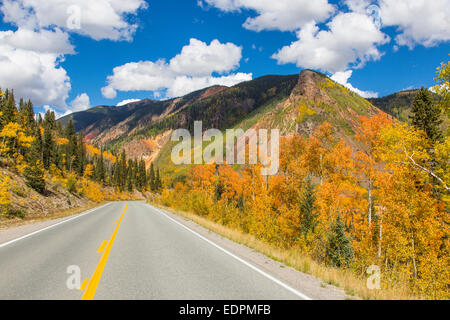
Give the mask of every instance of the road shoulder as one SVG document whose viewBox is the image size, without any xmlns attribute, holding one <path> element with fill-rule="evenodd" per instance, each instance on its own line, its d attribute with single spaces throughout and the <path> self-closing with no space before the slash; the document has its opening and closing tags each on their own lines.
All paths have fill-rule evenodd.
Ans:
<svg viewBox="0 0 450 320">
<path fill-rule="evenodd" d="M 109 203 L 100 203 L 93 206 L 83 207 L 78 210 L 71 213 L 61 214 L 60 217 L 50 216 L 45 219 L 40 218 L 39 220 L 24 220 L 22 224 L 14 226 L 3 226 L 0 230 L 0 245 L 4 245 L 4 244 L 14 240 L 28 235 L 61 223 L 74 218 L 98 209 L 108 204 Z"/>
</svg>

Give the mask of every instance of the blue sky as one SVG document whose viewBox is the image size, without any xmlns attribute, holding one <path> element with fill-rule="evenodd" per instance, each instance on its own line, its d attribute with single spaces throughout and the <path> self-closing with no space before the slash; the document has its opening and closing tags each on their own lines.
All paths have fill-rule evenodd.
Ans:
<svg viewBox="0 0 450 320">
<path fill-rule="evenodd" d="M 442 62 L 449 60 L 450 0 L 423 1 L 419 0 L 344 0 L 340 1 L 278 0 L 286 9 L 274 6 L 273 1 L 231 0 L 176 1 L 140 0 L 99 0 L 97 9 L 88 0 L 48 0 L 45 4 L 36 0 L 4 0 L 0 7 L 0 71 L 0 87 L 13 87 L 18 94 L 34 101 L 39 112 L 49 108 L 63 114 L 98 105 L 115 105 L 124 100 L 149 98 L 162 99 L 183 94 L 210 84 L 232 84 L 269 74 L 297 74 L 304 68 L 311 68 L 325 73 L 364 96 L 382 96 L 405 89 L 432 86 L 436 67 Z M 73 23 L 80 22 L 80 29 L 69 28 L 68 19 L 74 17 Z"/>
</svg>

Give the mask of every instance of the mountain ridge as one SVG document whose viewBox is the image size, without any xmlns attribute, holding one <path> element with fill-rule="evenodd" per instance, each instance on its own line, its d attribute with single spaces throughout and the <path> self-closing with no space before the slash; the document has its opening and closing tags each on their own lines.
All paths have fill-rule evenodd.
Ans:
<svg viewBox="0 0 450 320">
<path fill-rule="evenodd" d="M 371 116 L 382 111 L 365 99 L 330 79 L 324 74 L 311 70 L 304 70 L 298 75 L 268 75 L 230 87 L 215 86 L 196 91 L 182 97 L 161 101 L 146 99 L 119 107 L 101 106 L 60 119 L 64 123 L 70 119 L 74 121 L 76 129 L 84 133 L 87 141 L 114 150 L 124 149 L 131 157 L 144 158 L 148 164 L 157 160 L 161 150 L 170 139 L 170 132 L 177 128 L 184 128 L 192 131 L 194 121 L 202 120 L 204 129 L 215 128 L 222 130 L 239 126 L 244 129 L 255 128 L 279 128 L 284 136 L 296 132 L 307 135 L 311 134 L 315 127 L 327 121 L 332 124 L 338 136 L 352 144 L 354 132 L 359 125 L 359 116 Z"/>
</svg>

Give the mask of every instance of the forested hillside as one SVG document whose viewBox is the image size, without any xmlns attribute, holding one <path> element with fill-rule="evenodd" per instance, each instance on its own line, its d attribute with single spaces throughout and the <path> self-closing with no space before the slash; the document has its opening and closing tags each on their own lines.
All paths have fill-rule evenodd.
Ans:
<svg viewBox="0 0 450 320">
<path fill-rule="evenodd" d="M 300 270 L 310 272 L 311 264 L 295 265 L 296 261 L 290 257 L 296 251 L 333 270 L 351 270 L 355 276 L 365 278 L 369 266 L 378 266 L 381 271 L 381 291 L 368 292 L 364 281 L 361 287 L 350 285 L 344 276 L 338 279 L 346 282 L 340 284 L 364 297 L 386 297 L 383 292 L 391 292 L 394 297 L 417 297 L 435 299 L 449 299 L 448 239 L 450 170 L 449 165 L 450 139 L 441 127 L 443 119 L 449 115 L 450 63 L 438 70 L 438 84 L 434 90 L 440 94 L 437 102 L 428 90 L 423 89 L 416 95 L 411 108 L 411 124 L 397 120 L 371 106 L 367 101 L 352 94 L 344 94 L 345 90 L 328 79 L 312 76 L 294 89 L 289 99 L 278 104 L 267 106 L 261 114 L 254 114 L 247 121 L 249 127 L 264 125 L 279 127 L 288 116 L 297 120 L 297 128 L 283 138 L 280 149 L 281 163 L 277 176 L 262 177 L 259 165 L 249 165 L 237 168 L 225 164 L 199 165 L 188 168 L 184 179 L 175 180 L 173 187 L 164 190 L 159 200 L 161 204 L 184 211 L 189 211 L 232 229 L 249 234 L 273 247 L 273 251 L 291 250 L 285 256 Z M 291 113 L 277 111 L 296 110 Z"/>
<path fill-rule="evenodd" d="M 7 216 L 22 216 L 35 213 L 30 202 L 36 201 L 41 211 L 48 212 L 43 199 L 48 198 L 49 207 L 53 199 L 58 199 L 60 207 L 67 207 L 64 202 L 71 206 L 71 201 L 82 203 L 83 198 L 98 202 L 117 199 L 131 199 L 151 189 L 156 190 L 161 188 L 159 173 L 152 168 L 148 173 L 143 159 L 129 159 L 124 152 L 112 153 L 86 143 L 83 134 L 76 132 L 73 122 L 69 120 L 65 126 L 55 120 L 55 114 L 49 111 L 43 117 L 34 114 L 32 102 L 20 99 L 17 104 L 13 90 L 0 91 L 0 162 L 2 169 L 0 177 L 0 204 L 1 214 Z M 37 201 L 40 196 L 42 201 Z"/>
</svg>

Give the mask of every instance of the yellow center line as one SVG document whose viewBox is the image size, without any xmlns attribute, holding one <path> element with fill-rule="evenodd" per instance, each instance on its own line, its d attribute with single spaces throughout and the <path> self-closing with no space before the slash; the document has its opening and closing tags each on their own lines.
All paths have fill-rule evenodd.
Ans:
<svg viewBox="0 0 450 320">
<path fill-rule="evenodd" d="M 102 253 L 107 244 L 107 241 L 105 241 L 107 240 L 103 241 L 97 252 L 100 253 Z"/>
<path fill-rule="evenodd" d="M 89 283 L 87 288 L 82 297 L 82 300 L 93 300 L 94 296 L 102 275 L 104 269 L 110 252 L 119 229 L 122 220 L 128 207 L 127 203 L 124 211 L 113 233 L 99 262 Z"/>
<path fill-rule="evenodd" d="M 86 287 L 87 284 L 89 280 L 89 278 L 86 278 L 83 282 L 80 287 L 80 290 L 83 291 Z"/>
</svg>

